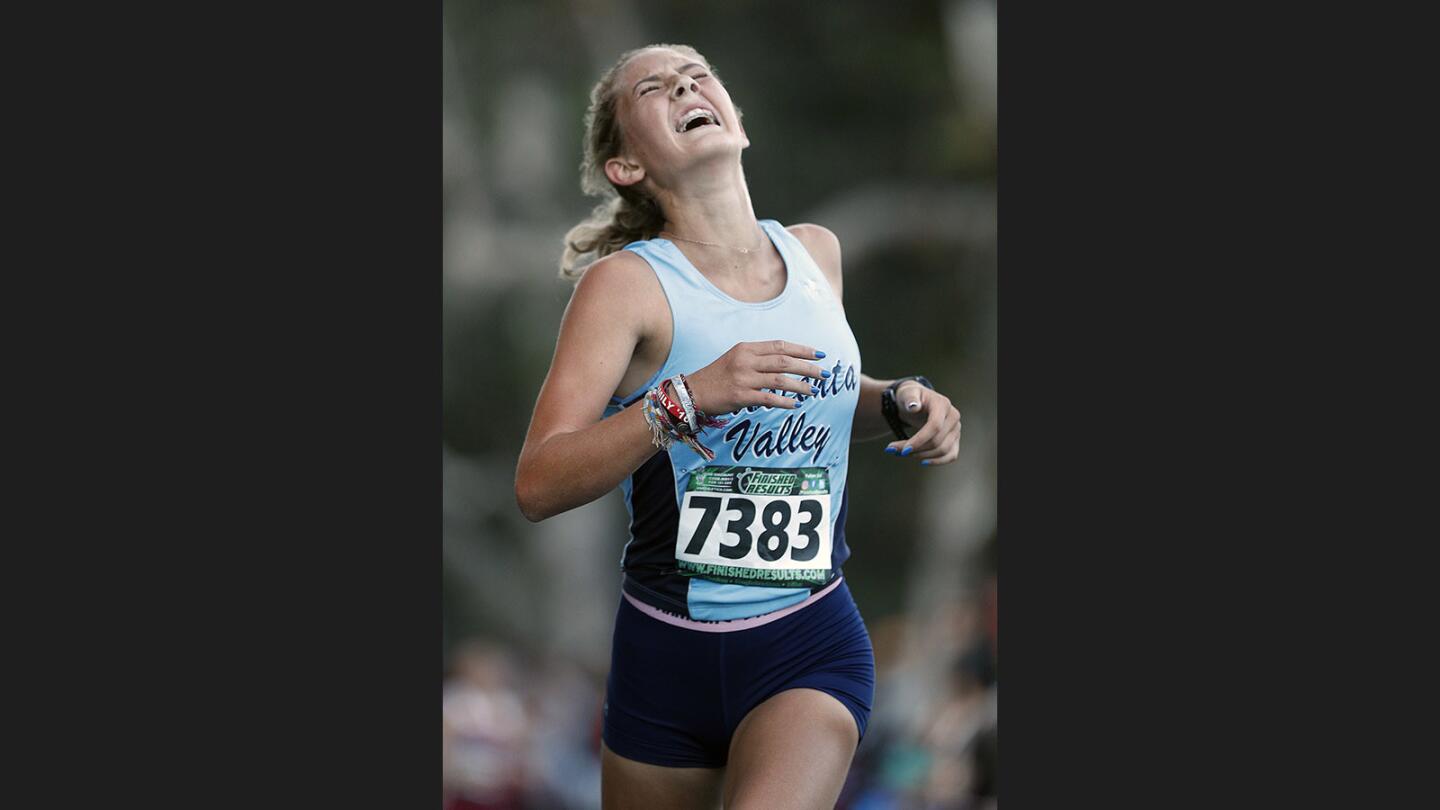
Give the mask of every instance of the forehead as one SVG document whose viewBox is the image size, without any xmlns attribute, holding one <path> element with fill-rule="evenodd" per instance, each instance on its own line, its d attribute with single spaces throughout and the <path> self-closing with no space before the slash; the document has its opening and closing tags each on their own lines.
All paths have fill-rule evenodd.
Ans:
<svg viewBox="0 0 1440 810">
<path fill-rule="evenodd" d="M 621 71 L 621 79 L 625 87 L 644 77 L 669 68 L 676 68 L 688 63 L 698 63 L 705 64 L 705 59 L 697 54 L 693 55 L 667 48 L 665 49 L 649 49 L 638 54 L 629 61 Z"/>
</svg>

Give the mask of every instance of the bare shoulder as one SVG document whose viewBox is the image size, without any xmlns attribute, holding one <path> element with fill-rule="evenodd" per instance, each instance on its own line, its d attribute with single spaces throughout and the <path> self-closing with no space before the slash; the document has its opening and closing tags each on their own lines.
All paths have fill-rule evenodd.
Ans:
<svg viewBox="0 0 1440 810">
<path fill-rule="evenodd" d="M 840 248 L 838 237 L 829 229 L 821 225 L 810 223 L 800 223 L 793 225 L 787 226 L 787 230 L 804 244 L 818 263 L 826 263 L 827 259 L 833 260 L 833 268 L 839 270 Z"/>
<path fill-rule="evenodd" d="M 800 223 L 786 227 L 788 231 L 802 243 L 835 289 L 837 295 L 841 294 L 843 287 L 842 258 L 840 244 L 837 236 L 826 227 L 811 223 Z"/>
<path fill-rule="evenodd" d="M 601 258 L 588 267 L 575 285 L 570 304 L 571 309 L 599 310 L 606 317 L 632 323 L 638 326 L 647 321 L 646 316 L 665 295 L 647 261 L 631 251 L 621 250 Z"/>
<path fill-rule="evenodd" d="M 542 388 L 535 419 L 546 431 L 557 425 L 582 426 L 602 411 L 606 400 L 620 386 L 640 347 L 653 343 L 662 328 L 669 328 L 663 290 L 647 262 L 630 251 L 617 251 L 590 264 L 578 279 L 563 316 L 550 371 Z"/>
<path fill-rule="evenodd" d="M 647 262 L 632 251 L 620 250 L 598 259 L 587 268 L 575 285 L 575 296 L 626 297 L 651 291 L 660 292 L 659 284 Z"/>
</svg>

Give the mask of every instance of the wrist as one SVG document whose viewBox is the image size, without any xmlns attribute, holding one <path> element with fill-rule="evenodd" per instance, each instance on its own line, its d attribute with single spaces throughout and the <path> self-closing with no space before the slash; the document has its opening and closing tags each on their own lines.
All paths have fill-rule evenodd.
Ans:
<svg viewBox="0 0 1440 810">
<path fill-rule="evenodd" d="M 718 396 L 710 387 L 703 369 L 692 373 L 684 375 L 694 407 L 698 410 L 708 415 L 715 415 L 727 412 L 732 408 L 717 406 Z"/>
<path fill-rule="evenodd" d="M 897 402 L 896 391 L 902 383 L 913 381 L 929 389 L 934 390 L 933 384 L 923 376 L 918 375 L 899 378 L 889 383 L 881 392 L 881 414 L 898 440 L 907 440 L 910 435 L 900 415 L 900 406 Z"/>
<path fill-rule="evenodd" d="M 699 440 L 706 428 L 724 426 L 727 420 L 709 416 L 699 409 L 689 378 L 682 373 L 662 380 L 645 394 L 641 402 L 642 410 L 654 447 L 667 452 L 676 440 L 685 444 L 707 461 L 714 459 L 714 453 Z"/>
</svg>

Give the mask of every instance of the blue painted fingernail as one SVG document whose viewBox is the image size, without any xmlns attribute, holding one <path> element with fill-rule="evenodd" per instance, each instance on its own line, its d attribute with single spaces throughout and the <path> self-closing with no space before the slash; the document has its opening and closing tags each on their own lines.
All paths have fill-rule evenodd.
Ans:
<svg viewBox="0 0 1440 810">
<path fill-rule="evenodd" d="M 921 461 L 921 465 L 924 466 L 928 466 L 931 464 L 931 460 L 928 459 L 926 460 Z"/>
<path fill-rule="evenodd" d="M 896 454 L 898 451 L 892 446 L 888 446 L 883 450 L 888 454 Z"/>
<path fill-rule="evenodd" d="M 818 395 L 819 391 L 820 390 L 816 387 L 812 385 L 810 389 L 812 395 Z"/>
<path fill-rule="evenodd" d="M 816 350 L 815 353 L 816 358 L 823 358 L 827 355 L 824 351 Z"/>
<path fill-rule="evenodd" d="M 908 456 L 913 450 L 913 446 L 906 446 L 901 453 L 902 456 Z"/>
<path fill-rule="evenodd" d="M 830 371 L 822 369 L 821 374 L 821 378 L 828 378 L 832 376 Z"/>
</svg>

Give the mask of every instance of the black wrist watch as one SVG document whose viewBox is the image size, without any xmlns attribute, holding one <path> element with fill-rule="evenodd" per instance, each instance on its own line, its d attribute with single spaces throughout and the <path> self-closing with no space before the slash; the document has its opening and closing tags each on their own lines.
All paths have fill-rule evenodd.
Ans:
<svg viewBox="0 0 1440 810">
<path fill-rule="evenodd" d="M 883 390 L 881 396 L 881 404 L 882 414 L 898 439 L 904 440 L 910 437 L 906 432 L 904 423 L 900 420 L 898 407 L 895 398 L 895 391 L 903 382 L 914 381 L 933 391 L 934 385 L 924 376 L 911 376 L 896 380 Z"/>
</svg>

